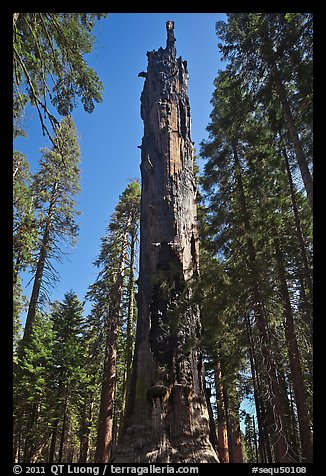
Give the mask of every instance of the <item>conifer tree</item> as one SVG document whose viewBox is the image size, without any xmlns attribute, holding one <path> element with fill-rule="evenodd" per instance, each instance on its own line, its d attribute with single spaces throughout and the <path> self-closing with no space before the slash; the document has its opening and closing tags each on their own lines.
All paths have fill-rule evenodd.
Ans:
<svg viewBox="0 0 326 476">
<path fill-rule="evenodd" d="M 47 315 L 43 315 L 37 312 L 35 318 L 35 324 L 30 338 L 19 354 L 17 361 L 14 366 L 13 389 L 13 424 L 13 433 L 14 439 L 13 443 L 14 457 L 15 462 L 35 462 L 43 455 L 49 440 L 49 418 L 54 402 L 49 387 L 50 375 L 54 364 L 53 359 L 53 343 L 54 339 L 51 321 Z"/>
<path fill-rule="evenodd" d="M 51 441 L 49 451 L 49 462 L 55 462 L 59 463 L 73 461 L 69 458 L 69 454 L 74 445 L 78 431 L 78 423 L 76 415 L 80 404 L 80 398 L 85 379 L 85 349 L 83 343 L 83 331 L 84 327 L 83 306 L 74 292 L 70 291 L 66 293 L 62 302 L 56 301 L 53 305 L 51 316 L 54 336 L 53 351 L 53 365 L 50 391 L 53 396 L 54 405 L 51 410 Z M 73 456 L 77 457 L 74 451 Z"/>
<path fill-rule="evenodd" d="M 82 463 L 94 461 L 96 445 L 97 429 L 103 371 L 103 356 L 105 353 L 105 328 L 103 316 L 99 308 L 94 305 L 91 312 L 86 318 L 83 336 L 83 345 L 85 352 L 84 368 L 85 372 L 83 384 L 80 390 L 79 405 L 77 406 L 78 424 L 79 452 L 78 462 Z"/>
<path fill-rule="evenodd" d="M 313 203 L 313 186 L 311 172 L 309 166 L 311 159 L 309 153 L 310 147 L 304 147 L 303 138 L 307 140 L 307 128 L 311 130 L 311 117 L 307 111 L 311 107 L 312 95 L 312 83 L 307 79 L 312 77 L 312 13 L 234 13 L 228 15 L 228 22 L 217 22 L 217 33 L 224 43 L 219 45 L 225 59 L 231 59 L 231 68 L 240 74 L 243 84 L 250 84 L 257 100 L 260 101 L 275 93 L 282 108 L 283 117 L 286 124 L 288 133 L 311 207 Z"/>
<path fill-rule="evenodd" d="M 139 225 L 140 188 L 137 181 L 132 181 L 121 196 L 108 226 L 107 233 L 103 238 L 100 253 L 95 265 L 101 268 L 97 280 L 89 289 L 88 298 L 94 302 L 94 309 L 99 317 L 103 321 L 106 334 L 105 343 L 105 353 L 97 441 L 95 460 L 99 462 L 108 462 L 111 456 L 114 434 L 114 425 L 118 425 L 117 410 L 118 397 L 120 392 L 116 392 L 119 378 L 122 386 L 126 389 L 128 382 L 123 380 L 129 377 L 129 371 L 117 373 L 117 367 L 121 361 L 121 355 L 118 356 L 118 341 L 124 325 L 123 320 L 123 296 L 126 285 L 126 275 L 125 270 L 128 265 L 128 259 L 130 258 L 129 278 L 127 288 L 127 335 L 124 340 L 126 344 L 122 353 L 123 365 L 130 366 L 130 360 L 132 352 L 132 331 L 133 325 L 132 318 L 134 294 L 134 264 L 135 246 Z M 126 392 L 120 388 L 122 393 Z M 124 411 L 121 407 L 120 413 Z M 126 398 L 122 394 L 122 399 Z M 120 402 L 120 407 L 124 404 Z"/>
<path fill-rule="evenodd" d="M 38 214 L 38 243 L 35 261 L 33 268 L 33 287 L 28 310 L 24 333 L 24 341 L 30 336 L 36 311 L 41 297 L 43 297 L 47 287 L 56 277 L 53 261 L 61 259 L 64 253 L 64 247 L 68 244 L 74 245 L 78 230 L 75 220 L 75 215 L 77 214 L 75 196 L 80 191 L 79 180 L 79 170 L 80 150 L 77 137 L 76 128 L 71 117 L 66 117 L 61 123 L 55 139 L 55 143 L 59 149 L 64 151 L 64 166 L 56 147 L 42 150 L 42 158 L 40 164 L 40 171 L 33 176 L 33 192 L 35 197 Z"/>
<path fill-rule="evenodd" d="M 244 438 L 246 449 L 246 458 L 248 463 L 254 463 L 258 462 L 258 454 L 256 434 L 255 425 L 255 421 L 254 416 L 252 416 L 248 413 L 246 413 L 245 418 L 245 434 Z"/>
<path fill-rule="evenodd" d="M 257 411 L 260 431 L 267 427 L 275 430 L 261 435 L 266 450 L 270 437 L 275 460 L 298 460 L 300 452 L 294 440 L 291 419 L 287 417 L 290 413 L 288 384 L 285 377 L 287 371 L 294 376 L 300 374 L 300 351 L 289 347 L 289 352 L 280 351 L 279 341 L 284 342 L 284 350 L 288 345 L 293 346 L 296 333 L 294 321 L 289 311 L 285 329 L 279 317 L 284 309 L 290 310 L 293 297 L 286 293 L 284 274 L 280 265 L 271 266 L 275 259 L 275 236 L 282 234 L 282 240 L 287 250 L 288 267 L 292 270 L 291 281 L 294 289 L 298 287 L 300 274 L 297 270 L 297 264 L 302 258 L 298 229 L 297 214 L 293 212 L 293 195 L 289 194 L 289 178 L 286 173 L 282 156 L 279 152 L 277 135 L 263 115 L 265 106 L 253 108 L 255 101 L 249 86 L 243 90 L 241 78 L 230 69 L 218 75 L 213 101 L 212 121 L 209 126 L 210 140 L 203 145 L 203 155 L 210 158 L 206 165 L 203 184 L 206 191 L 207 209 L 206 233 L 209 237 L 208 249 L 219 256 L 232 287 L 237 291 L 238 308 L 233 318 L 237 315 L 245 324 L 245 316 L 253 312 L 254 321 L 249 320 L 249 327 L 253 325 L 257 329 L 259 340 L 250 343 L 258 346 L 263 356 L 262 367 L 259 371 L 263 380 L 261 390 L 271 396 L 264 403 L 264 410 L 260 403 L 255 380 L 255 403 L 261 407 Z M 310 421 L 306 408 L 299 411 L 302 391 L 296 393 L 299 404 L 297 408 L 299 421 Z M 311 461 L 311 454 L 304 444 L 310 437 L 301 438 L 302 460 Z M 273 402 L 272 408 L 274 423 L 264 421 L 261 411 L 270 419 L 270 398 Z M 252 376 L 256 379 L 256 370 L 253 355 L 251 350 Z M 273 286 L 277 282 L 283 283 L 280 288 Z M 230 313 L 232 299 L 227 305 Z M 279 293 L 279 289 L 283 289 L 283 299 Z M 310 433 L 308 422 L 305 432 Z M 305 384 L 301 381 L 303 390 Z"/>
</svg>

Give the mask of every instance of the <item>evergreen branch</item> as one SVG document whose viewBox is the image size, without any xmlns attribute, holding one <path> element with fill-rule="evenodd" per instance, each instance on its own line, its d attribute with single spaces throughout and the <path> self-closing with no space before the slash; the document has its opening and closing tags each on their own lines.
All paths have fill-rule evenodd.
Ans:
<svg viewBox="0 0 326 476">
<path fill-rule="evenodd" d="M 44 123 L 42 115 L 39 106 L 41 106 L 49 118 L 52 127 L 55 130 L 59 123 L 55 117 L 51 114 L 39 98 L 34 88 L 33 83 L 25 66 L 25 65 L 17 51 L 14 44 L 13 48 L 17 58 L 23 70 L 28 83 L 36 105 L 41 123 L 43 133 L 46 133 L 54 146 L 57 147 L 45 124 Z"/>
</svg>

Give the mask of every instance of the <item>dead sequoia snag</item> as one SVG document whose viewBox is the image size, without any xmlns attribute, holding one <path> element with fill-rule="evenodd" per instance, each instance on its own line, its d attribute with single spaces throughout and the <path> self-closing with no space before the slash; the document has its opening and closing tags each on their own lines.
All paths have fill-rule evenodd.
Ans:
<svg viewBox="0 0 326 476">
<path fill-rule="evenodd" d="M 144 122 L 144 135 L 141 147 L 141 166 L 142 182 L 140 268 L 138 301 L 139 317 L 137 329 L 134 363 L 126 412 L 125 429 L 113 460 L 120 463 L 153 462 L 169 463 L 220 462 L 209 440 L 209 416 L 204 394 L 202 357 L 198 345 L 201 329 L 199 308 L 189 302 L 192 295 L 192 283 L 198 274 L 198 236 L 195 197 L 196 190 L 193 172 L 193 149 L 190 133 L 190 112 L 187 87 L 188 74 L 186 62 L 176 56 L 173 22 L 167 22 L 167 46 L 156 51 L 148 52 L 148 72 L 139 74 L 146 79 L 141 97 L 141 116 Z"/>
</svg>

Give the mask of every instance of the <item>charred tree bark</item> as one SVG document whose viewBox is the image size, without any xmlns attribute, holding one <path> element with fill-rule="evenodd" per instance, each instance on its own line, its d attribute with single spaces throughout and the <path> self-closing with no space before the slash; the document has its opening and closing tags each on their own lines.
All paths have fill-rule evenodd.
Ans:
<svg viewBox="0 0 326 476">
<path fill-rule="evenodd" d="M 127 404 L 125 430 L 113 461 L 126 463 L 143 462 L 181 463 L 196 462 L 218 462 L 217 456 L 209 440 L 209 419 L 203 383 L 204 375 L 201 352 L 198 346 L 201 330 L 199 307 L 191 303 L 192 294 L 192 283 L 199 273 L 198 254 L 198 235 L 195 196 L 196 190 L 193 171 L 193 147 L 190 135 L 190 112 L 187 88 L 187 63 L 176 56 L 173 22 L 167 22 L 167 46 L 156 51 L 148 52 L 148 71 L 139 75 L 146 78 L 141 98 L 141 115 L 144 122 L 144 135 L 141 148 L 141 163 L 142 185 L 140 239 L 140 268 L 138 302 L 139 316 L 136 335 L 135 353 L 131 383 Z"/>
<path fill-rule="evenodd" d="M 89 402 L 88 398 L 84 403 L 83 408 L 83 413 L 81 425 L 80 444 L 80 450 L 79 454 L 78 463 L 86 463 L 88 454 L 89 447 L 90 433 L 90 426 L 92 419 L 92 415 L 93 397 L 92 395 Z"/>
</svg>

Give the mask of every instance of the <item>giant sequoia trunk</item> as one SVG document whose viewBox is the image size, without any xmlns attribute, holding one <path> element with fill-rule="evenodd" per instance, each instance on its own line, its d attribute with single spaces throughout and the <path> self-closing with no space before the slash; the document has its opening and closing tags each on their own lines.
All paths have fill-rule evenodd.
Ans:
<svg viewBox="0 0 326 476">
<path fill-rule="evenodd" d="M 139 75 L 146 78 L 141 100 L 141 115 L 144 122 L 144 135 L 141 148 L 142 198 L 141 203 L 140 268 L 138 302 L 139 314 L 132 377 L 127 403 L 125 430 L 113 461 L 126 463 L 143 462 L 182 463 L 219 462 L 209 439 L 209 419 L 204 390 L 202 357 L 198 346 L 201 330 L 199 308 L 190 302 L 192 295 L 192 283 L 198 274 L 198 239 L 193 168 L 193 149 L 190 133 L 190 116 L 187 89 L 187 64 L 176 56 L 173 22 L 167 22 L 167 47 L 148 53 L 148 71 Z"/>
</svg>

